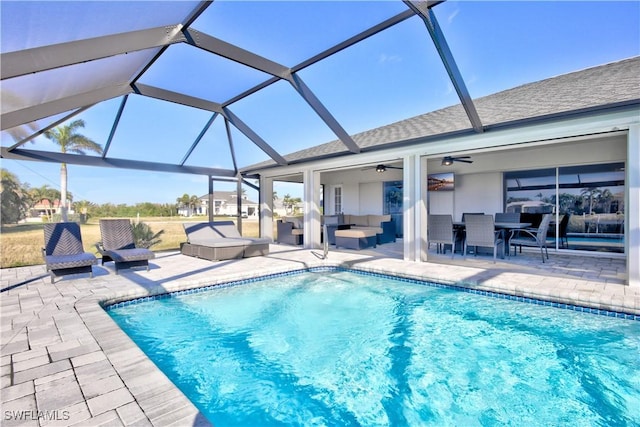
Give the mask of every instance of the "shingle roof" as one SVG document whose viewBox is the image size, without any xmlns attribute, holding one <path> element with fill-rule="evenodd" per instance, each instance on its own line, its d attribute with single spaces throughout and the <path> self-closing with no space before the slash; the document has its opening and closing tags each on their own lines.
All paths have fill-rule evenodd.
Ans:
<svg viewBox="0 0 640 427">
<path fill-rule="evenodd" d="M 610 63 L 530 83 L 473 100 L 485 129 L 526 120 L 575 113 L 582 111 L 626 104 L 640 104 L 640 56 Z M 390 144 L 395 144 L 423 142 L 431 138 L 465 131 L 472 132 L 472 127 L 461 104 L 448 107 L 353 135 L 353 140 L 365 151 L 369 149 L 379 149 Z M 340 141 L 336 140 L 289 154 L 284 156 L 287 161 L 298 163 L 315 159 L 349 153 Z M 274 161 L 267 161 L 245 168 L 245 172 L 267 167 L 276 166 Z"/>
</svg>

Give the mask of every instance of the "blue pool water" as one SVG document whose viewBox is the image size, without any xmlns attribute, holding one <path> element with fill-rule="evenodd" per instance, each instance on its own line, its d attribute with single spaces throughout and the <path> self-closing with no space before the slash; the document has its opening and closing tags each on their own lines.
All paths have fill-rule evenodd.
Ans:
<svg viewBox="0 0 640 427">
<path fill-rule="evenodd" d="M 435 426 L 550 425 L 593 426 L 640 425 L 640 322 L 470 294 L 451 288 L 437 287 L 338 270 L 302 273 L 187 295 L 109 308 L 109 314 L 215 426 L 240 425 L 431 425 Z"/>
</svg>

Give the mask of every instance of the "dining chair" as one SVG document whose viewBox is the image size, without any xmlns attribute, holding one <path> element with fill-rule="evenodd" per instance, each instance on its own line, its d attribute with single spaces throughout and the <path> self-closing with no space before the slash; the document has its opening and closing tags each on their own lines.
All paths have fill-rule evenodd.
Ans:
<svg viewBox="0 0 640 427">
<path fill-rule="evenodd" d="M 428 217 L 428 242 L 429 246 L 434 242 L 437 246 L 437 253 L 445 253 L 446 250 L 444 245 L 451 244 L 451 257 L 453 260 L 455 249 L 455 247 L 458 235 L 457 231 L 454 229 L 453 224 L 452 216 L 445 214 L 430 214 Z"/>
<path fill-rule="evenodd" d="M 484 212 L 472 213 L 467 212 L 462 214 L 462 222 L 465 222 L 465 220 L 468 216 L 477 215 L 484 215 Z"/>
<path fill-rule="evenodd" d="M 510 247 L 514 245 L 514 257 L 517 252 L 516 245 L 522 252 L 522 246 L 535 247 L 539 247 L 541 252 L 542 262 L 545 263 L 545 253 L 548 260 L 547 238 L 547 234 L 552 214 L 543 214 L 541 224 L 535 229 L 517 229 L 511 231 L 509 239 L 509 248 L 507 249 L 510 257 Z"/>
<path fill-rule="evenodd" d="M 493 252 L 494 264 L 496 260 L 498 248 L 502 248 L 501 258 L 504 258 L 504 243 L 503 232 L 495 230 L 493 215 L 467 215 L 465 222 L 466 235 L 464 245 L 464 257 L 466 257 L 468 246 L 474 246 L 474 256 L 477 255 L 477 247 L 489 247 L 493 248 Z"/>
</svg>

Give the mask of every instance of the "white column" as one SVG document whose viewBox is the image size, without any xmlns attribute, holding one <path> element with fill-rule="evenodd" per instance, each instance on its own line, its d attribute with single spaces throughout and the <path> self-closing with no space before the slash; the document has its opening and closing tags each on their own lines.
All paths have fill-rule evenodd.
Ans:
<svg viewBox="0 0 640 427">
<path fill-rule="evenodd" d="M 627 256 L 627 263 L 628 283 L 630 287 L 640 288 L 640 125 L 636 124 L 629 127 L 627 150 L 626 175 L 626 181 L 627 193 L 626 197 L 625 234 L 625 248 Z"/>
<path fill-rule="evenodd" d="M 419 256 L 419 260 L 426 262 L 428 259 L 427 218 L 428 220 L 427 209 L 427 191 L 428 187 L 427 178 L 427 157 L 418 157 L 416 160 L 418 171 L 417 175 L 418 183 L 417 182 L 418 197 L 419 235 L 420 246 Z"/>
<path fill-rule="evenodd" d="M 404 260 L 409 261 L 415 261 L 420 259 L 419 251 L 415 250 L 419 246 L 417 242 L 419 235 L 419 230 L 415 226 L 420 223 L 417 219 L 418 206 L 418 201 L 415 195 L 420 191 L 416 189 L 417 178 L 416 167 L 416 155 L 410 155 L 404 157 L 403 164 L 403 232 Z"/>
<path fill-rule="evenodd" d="M 261 237 L 270 239 L 273 241 L 274 236 L 273 223 L 273 178 L 260 177 L 260 196 L 259 217 L 261 233 Z"/>
<path fill-rule="evenodd" d="M 305 248 L 321 248 L 321 217 L 319 203 L 320 205 L 320 173 L 316 171 L 307 170 L 303 173 L 304 189 L 304 233 L 303 242 Z"/>
</svg>

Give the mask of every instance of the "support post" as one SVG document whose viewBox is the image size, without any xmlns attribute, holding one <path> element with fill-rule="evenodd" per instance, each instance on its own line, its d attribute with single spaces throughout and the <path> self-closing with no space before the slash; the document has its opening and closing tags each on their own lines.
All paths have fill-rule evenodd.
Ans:
<svg viewBox="0 0 640 427">
<path fill-rule="evenodd" d="M 239 174 L 237 177 L 237 193 L 236 197 L 237 211 L 237 225 L 238 231 L 242 236 L 242 178 Z"/>
<path fill-rule="evenodd" d="M 260 195 L 259 198 L 260 202 L 259 209 L 259 215 L 261 235 L 260 237 L 267 238 L 274 240 L 273 213 L 273 179 L 271 178 L 260 177 L 260 187 L 259 191 Z"/>
<path fill-rule="evenodd" d="M 214 192 L 213 176 L 209 175 L 208 178 L 208 204 L 209 202 L 208 210 L 208 214 L 209 222 L 213 222 L 214 220 L 215 207 Z"/>
<path fill-rule="evenodd" d="M 625 233 L 625 243 L 626 263 L 628 278 L 628 285 L 637 289 L 640 288 L 640 125 L 635 124 L 630 126 L 628 134 L 627 149 L 626 176 L 626 186 L 627 192 L 626 196 Z"/>
<path fill-rule="evenodd" d="M 321 248 L 321 221 L 319 205 L 320 197 L 320 173 L 316 171 L 307 170 L 303 173 L 304 189 L 304 233 L 303 242 L 305 248 Z"/>
</svg>

